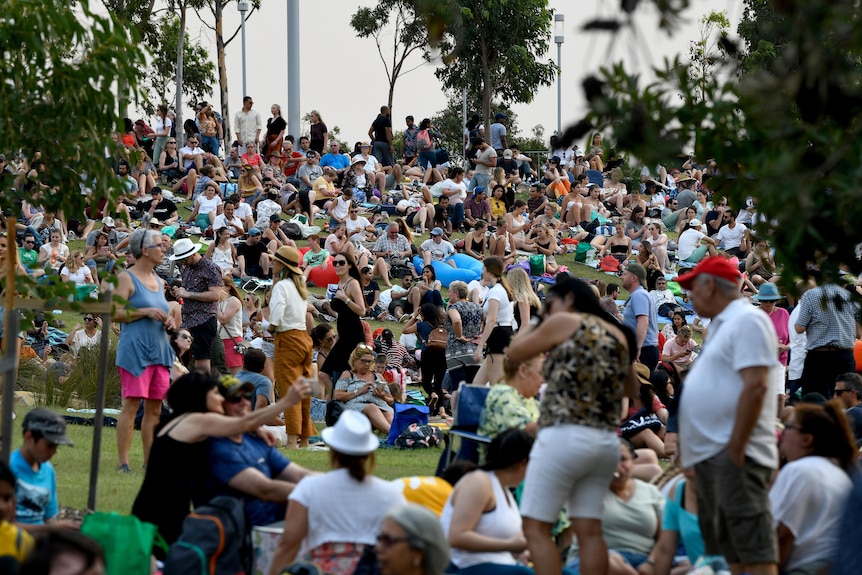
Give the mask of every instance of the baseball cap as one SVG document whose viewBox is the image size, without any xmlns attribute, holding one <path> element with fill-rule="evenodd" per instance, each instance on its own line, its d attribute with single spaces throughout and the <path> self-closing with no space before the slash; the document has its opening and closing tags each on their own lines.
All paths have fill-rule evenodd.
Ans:
<svg viewBox="0 0 862 575">
<path fill-rule="evenodd" d="M 637 263 L 629 263 L 625 270 L 636 276 L 640 281 L 642 283 L 646 282 L 646 278 L 647 276 L 645 268 L 641 264 Z"/>
<path fill-rule="evenodd" d="M 431 234 L 433 236 L 440 236 L 445 235 L 443 231 L 440 227 L 436 227 L 432 229 Z"/>
<path fill-rule="evenodd" d="M 679 276 L 673 279 L 683 288 L 690 289 L 693 281 L 699 274 L 705 274 L 736 282 L 740 280 L 741 276 L 739 269 L 726 259 L 720 256 L 708 256 L 701 261 L 694 269 L 687 273 Z"/>
<path fill-rule="evenodd" d="M 111 227 L 115 227 L 115 223 L 113 219 L 114 218 L 107 216 L 109 217 L 104 217 L 101 222 L 103 226 Z"/>
<path fill-rule="evenodd" d="M 66 423 L 62 416 L 44 408 L 37 408 L 28 412 L 24 419 L 23 426 L 23 431 L 39 432 L 48 441 L 55 444 L 72 446 L 73 444 L 66 435 Z"/>
<path fill-rule="evenodd" d="M 495 114 L 495 119 L 508 119 L 508 117 L 505 113 L 501 112 L 499 112 Z"/>
<path fill-rule="evenodd" d="M 699 219 L 695 218 L 689 221 L 689 227 L 693 228 L 697 228 L 702 226 L 702 222 Z"/>
<path fill-rule="evenodd" d="M 247 235 L 252 236 L 256 236 L 261 235 L 261 231 L 258 228 L 254 227 L 247 232 Z"/>
<path fill-rule="evenodd" d="M 228 381 L 225 383 L 220 383 L 218 387 L 221 395 L 226 398 L 234 397 L 238 395 L 253 393 L 255 390 L 255 386 L 250 382 L 241 382 L 234 378 L 224 378 Z"/>
</svg>

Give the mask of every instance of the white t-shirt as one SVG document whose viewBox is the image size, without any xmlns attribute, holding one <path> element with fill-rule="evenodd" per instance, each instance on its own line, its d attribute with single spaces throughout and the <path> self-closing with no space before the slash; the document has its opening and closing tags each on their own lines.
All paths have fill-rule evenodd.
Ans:
<svg viewBox="0 0 862 575">
<path fill-rule="evenodd" d="M 348 218 L 349 212 L 349 208 L 352 204 L 352 200 L 345 199 L 340 195 L 334 199 L 329 209 L 331 215 L 341 220 Z"/>
<path fill-rule="evenodd" d="M 747 229 L 745 225 L 736 222 L 735 228 L 731 228 L 727 225 L 722 226 L 719 231 L 716 239 L 722 241 L 724 249 L 738 248 L 742 241 L 744 234 Z"/>
<path fill-rule="evenodd" d="M 234 210 L 235 216 L 239 218 L 243 221 L 253 216 L 252 209 L 250 205 L 242 201 Z M 267 222 L 268 225 L 268 219 Z"/>
<path fill-rule="evenodd" d="M 497 315 L 496 326 L 513 326 L 514 322 L 514 303 L 508 299 L 508 295 L 501 283 L 497 283 L 489 289 L 483 304 L 483 310 L 487 315 L 488 309 L 488 305 L 491 300 L 497 300 L 499 303 Z"/>
<path fill-rule="evenodd" d="M 688 229 L 679 236 L 678 241 L 677 256 L 680 261 L 684 260 L 690 257 L 695 250 L 699 241 L 706 235 L 695 229 Z"/>
<path fill-rule="evenodd" d="M 454 189 L 460 192 L 448 196 L 449 198 L 450 205 L 461 203 L 467 198 L 467 184 L 463 181 L 460 183 L 456 183 L 450 179 L 446 179 L 441 186 L 441 191 L 448 191 Z"/>
<path fill-rule="evenodd" d="M 788 380 L 801 380 L 805 358 L 807 354 L 807 332 L 799 333 L 791 326 L 795 326 L 802 309 L 797 305 L 790 314 L 789 321 L 789 337 L 790 357 L 787 374 Z"/>
<path fill-rule="evenodd" d="M 385 513 L 393 506 L 406 503 L 402 490 L 392 483 L 370 475 L 361 483 L 350 477 L 346 469 L 337 469 L 321 475 L 305 477 L 297 485 L 289 497 L 306 507 L 308 511 L 308 530 L 302 545 L 301 556 L 327 542 L 350 542 L 374 546 Z"/>
<path fill-rule="evenodd" d="M 172 122 L 170 118 L 162 118 L 160 116 L 155 125 L 155 132 L 160 133 L 166 131 L 170 134 L 170 129 L 172 126 Z M 163 137 L 168 137 L 167 135 Z M 167 130 L 164 129 L 167 128 Z"/>
<path fill-rule="evenodd" d="M 476 290 L 479 302 L 478 302 L 481 306 L 486 299 L 489 288 L 481 283 L 479 279 L 473 280 L 468 284 L 468 294 L 472 293 Z"/>
<path fill-rule="evenodd" d="M 79 287 L 92 282 L 92 275 L 90 270 L 87 266 L 82 266 L 75 272 L 70 271 L 69 268 L 64 266 L 60 271 L 61 276 L 64 275 L 68 276 L 68 281 L 74 282 L 75 285 Z"/>
<path fill-rule="evenodd" d="M 378 162 L 375 156 L 369 154 L 368 158 L 363 157 L 362 155 L 358 155 L 354 156 L 352 161 L 359 159 L 363 160 L 366 162 L 364 166 L 364 171 L 369 174 L 373 174 L 376 170 L 376 167 Z"/>
<path fill-rule="evenodd" d="M 199 205 L 198 214 L 208 214 L 212 212 L 217 210 L 218 206 L 221 205 L 222 201 L 220 197 L 216 195 L 210 201 L 206 196 L 202 194 L 197 199 Z"/>
<path fill-rule="evenodd" d="M 685 393 L 681 396 L 679 413 L 680 437 L 686 437 L 680 445 L 683 465 L 689 467 L 715 456 L 726 448 L 731 436 L 740 399 L 744 389 L 740 370 L 751 367 L 768 367 L 767 381 L 771 387 L 775 381 L 775 372 L 783 369 L 778 360 L 777 340 L 774 327 L 769 316 L 743 299 L 735 299 L 710 322 L 708 340 L 686 379 Z M 764 401 L 756 423 L 745 449 L 745 454 L 761 466 L 775 469 L 778 459 L 777 444 L 774 425 L 778 403 L 771 398 Z"/>
<path fill-rule="evenodd" d="M 850 478 L 843 470 L 826 458 L 815 456 L 807 456 L 786 464 L 778 474 L 769 492 L 775 526 L 782 522 L 793 534 L 795 539 L 784 569 L 789 572 L 800 566 L 816 561 L 832 559 L 839 534 L 840 524 L 846 500 L 853 488 Z"/>
<path fill-rule="evenodd" d="M 420 245 L 420 250 L 423 252 L 430 252 L 432 260 L 437 261 L 443 261 L 448 257 L 456 253 L 453 245 L 449 242 L 445 240 L 441 241 L 438 245 L 434 240 L 429 238 Z"/>
<path fill-rule="evenodd" d="M 347 231 L 349 236 L 352 241 L 365 241 L 365 236 L 364 229 L 371 225 L 369 221 L 364 217 L 358 216 L 356 220 L 349 218 L 346 221 Z"/>
<path fill-rule="evenodd" d="M 216 231 L 223 227 L 228 227 L 231 234 L 231 242 L 236 244 L 236 238 L 240 235 L 239 231 L 230 224 L 236 224 L 240 229 L 244 229 L 243 221 L 235 214 L 229 224 L 225 214 L 221 214 L 216 216 L 213 225 L 213 230 Z"/>
</svg>

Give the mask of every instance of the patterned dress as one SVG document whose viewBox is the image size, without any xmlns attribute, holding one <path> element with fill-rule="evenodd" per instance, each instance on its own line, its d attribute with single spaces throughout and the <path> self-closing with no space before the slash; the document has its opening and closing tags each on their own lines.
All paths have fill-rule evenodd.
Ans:
<svg viewBox="0 0 862 575">
<path fill-rule="evenodd" d="M 544 364 L 543 372 L 548 385 L 540 406 L 539 427 L 569 424 L 577 424 L 615 432 L 620 422 L 619 406 L 624 392 L 624 383 L 628 373 L 630 363 L 629 354 L 624 341 L 619 341 L 598 318 L 587 314 L 581 314 L 581 323 L 573 335 L 550 352 Z"/>
<path fill-rule="evenodd" d="M 369 404 L 372 403 L 378 406 L 383 412 L 390 412 L 394 409 L 390 406 L 381 398 L 374 396 L 372 392 L 366 392 L 350 399 L 344 403 L 347 408 L 360 412 Z M 360 390 L 369 383 L 349 372 L 350 376 L 337 380 L 335 387 L 336 390 L 353 392 Z M 375 381 L 378 383 L 384 381 L 375 373 Z"/>
</svg>

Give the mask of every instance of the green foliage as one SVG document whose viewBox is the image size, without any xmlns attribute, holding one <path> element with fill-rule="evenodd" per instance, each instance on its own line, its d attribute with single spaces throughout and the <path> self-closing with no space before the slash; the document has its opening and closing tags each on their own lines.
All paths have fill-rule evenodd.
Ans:
<svg viewBox="0 0 862 575">
<path fill-rule="evenodd" d="M 741 209 L 747 197 L 754 197 L 760 217 L 755 231 L 769 240 L 785 270 L 782 276 L 789 280 L 806 274 L 811 264 L 818 263 L 824 273 L 836 278 L 839 265 L 857 273 L 862 268 L 853 251 L 859 241 L 858 222 L 862 214 L 862 148 L 858 144 L 862 115 L 862 96 L 858 72 L 862 35 L 854 1 L 773 4 L 749 0 L 746 18 L 764 18 L 746 22 L 744 66 L 741 70 L 737 62 L 738 48 L 724 40 L 727 57 L 716 60 L 716 72 L 694 83 L 682 61 L 665 62 L 656 72 L 657 80 L 646 85 L 620 63 L 601 71 L 601 78 L 588 81 L 591 113 L 586 120 L 599 129 L 612 128 L 619 151 L 636 157 L 648 165 L 666 162 L 695 143 L 695 157 L 702 163 L 714 157 L 721 174 L 709 186 L 730 198 L 733 209 Z M 764 54 L 774 50 L 775 58 L 765 62 Z M 765 38 L 757 36 L 760 29 L 769 31 Z M 767 43 L 773 47 L 766 52 L 761 50 Z"/>
<path fill-rule="evenodd" d="M 691 41 L 689 51 L 689 75 L 698 87 L 696 95 L 701 101 L 704 97 L 704 90 L 706 78 L 715 72 L 718 64 L 725 55 L 725 51 L 720 41 L 721 37 L 726 37 L 730 27 L 730 22 L 725 11 L 712 11 L 699 19 L 699 37 L 695 40 Z"/>
<path fill-rule="evenodd" d="M 480 110 L 486 126 L 490 125 L 492 99 L 496 98 L 507 103 L 530 103 L 539 86 L 549 86 L 555 78 L 557 69 L 553 61 L 541 62 L 536 59 L 546 53 L 549 47 L 552 12 L 548 9 L 546 0 L 461 0 L 459 14 L 465 33 L 458 44 L 458 37 L 447 31 L 440 44 L 443 53 L 452 53 L 455 59 L 434 72 L 446 89 L 459 91 L 465 87 L 470 94 L 480 94 L 482 98 Z"/>
<path fill-rule="evenodd" d="M 163 47 L 160 54 L 154 57 L 147 76 L 147 86 L 151 92 L 147 112 L 154 113 L 156 104 L 170 102 L 175 98 L 176 84 L 176 60 L 180 29 L 180 20 L 175 14 L 169 13 L 158 22 L 155 44 Z M 215 82 L 215 67 L 206 48 L 186 34 L 184 38 L 183 57 L 183 78 L 182 85 L 183 95 L 189 99 L 189 105 L 194 108 L 197 97 L 210 93 Z"/>
<path fill-rule="evenodd" d="M 396 84 L 399 77 L 418 67 L 418 65 L 406 71 L 404 67 L 411 55 L 422 50 L 428 43 L 427 30 L 424 23 L 416 14 L 414 3 L 408 0 L 379 0 L 375 7 L 361 7 L 352 15 L 350 23 L 359 38 L 373 38 L 377 46 L 379 56 L 383 63 L 389 85 L 387 106 L 391 109 Z"/>
<path fill-rule="evenodd" d="M 32 160 L 39 154 L 42 167 L 29 186 L 31 192 L 41 186 L 47 191 L 40 202 L 48 210 L 64 209 L 67 214 L 79 214 L 87 204 L 106 197 L 113 198 L 120 192 L 118 182 L 105 158 L 105 149 L 115 149 L 109 134 L 123 125 L 119 110 L 124 107 L 115 94 L 117 85 L 125 83 L 133 101 L 139 101 L 138 77 L 146 65 L 143 51 L 133 41 L 127 29 L 117 24 L 111 15 L 101 16 L 94 14 L 85 0 L 77 5 L 78 17 L 65 2 L 54 0 L 7 0 L 3 7 L 4 17 L 0 22 L 0 51 L 6 55 L 0 76 L 0 146 L 8 158 L 20 153 Z M 0 207 L 15 213 L 15 196 L 5 193 L 0 199 Z M 5 190 L 15 189 L 14 175 L 3 173 L 0 177 L 0 186 Z M 92 190 L 87 196 L 81 194 L 81 183 Z"/>
</svg>

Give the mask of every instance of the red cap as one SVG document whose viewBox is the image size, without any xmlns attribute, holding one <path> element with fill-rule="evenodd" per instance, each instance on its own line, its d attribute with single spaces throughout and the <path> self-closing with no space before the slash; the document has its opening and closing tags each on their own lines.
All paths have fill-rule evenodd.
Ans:
<svg viewBox="0 0 862 575">
<path fill-rule="evenodd" d="M 707 274 L 734 282 L 739 281 L 742 277 L 738 268 L 723 257 L 719 256 L 710 256 L 703 259 L 694 269 L 687 273 L 679 276 L 673 279 L 683 288 L 690 289 L 692 281 L 700 274 Z"/>
</svg>

